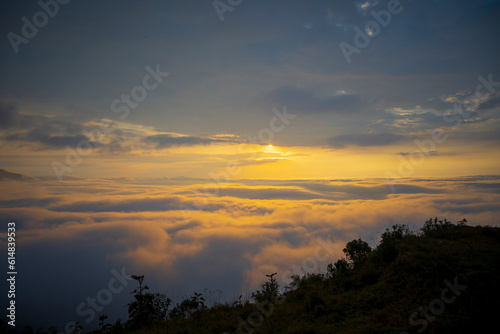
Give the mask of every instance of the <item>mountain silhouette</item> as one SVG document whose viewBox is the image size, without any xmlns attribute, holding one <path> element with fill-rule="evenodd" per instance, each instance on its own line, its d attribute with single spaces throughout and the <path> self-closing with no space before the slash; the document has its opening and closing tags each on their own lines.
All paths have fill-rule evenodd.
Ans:
<svg viewBox="0 0 500 334">
<path fill-rule="evenodd" d="M 0 181 L 9 180 L 22 181 L 27 179 L 28 177 L 24 175 L 7 171 L 3 169 L 0 169 Z"/>
</svg>

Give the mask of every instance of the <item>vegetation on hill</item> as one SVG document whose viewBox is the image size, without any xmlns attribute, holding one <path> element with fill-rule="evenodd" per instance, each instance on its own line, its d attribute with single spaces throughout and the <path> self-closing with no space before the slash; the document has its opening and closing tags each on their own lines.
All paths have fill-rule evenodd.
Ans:
<svg viewBox="0 0 500 334">
<path fill-rule="evenodd" d="M 329 265 L 326 273 L 309 273 L 302 276 L 292 276 L 292 284 L 281 288 L 274 277 L 276 273 L 269 274 L 259 290 L 252 293 L 252 300 L 221 303 L 208 307 L 202 294 L 197 293 L 175 305 L 163 294 L 145 292 L 148 286 L 143 286 L 143 276 L 134 276 L 139 284 L 129 305 L 129 319 L 125 322 L 118 321 L 113 325 L 105 323 L 105 315 L 101 315 L 101 330 L 93 332 L 110 334 L 127 333 L 137 334 L 148 333 L 361 333 L 480 333 L 495 327 L 500 295 L 500 228 L 467 226 L 465 219 L 455 224 L 435 218 L 427 221 L 420 232 L 411 232 L 406 225 L 395 225 L 382 234 L 380 244 L 374 249 L 361 239 L 350 241 L 344 249 L 345 257 Z"/>
</svg>

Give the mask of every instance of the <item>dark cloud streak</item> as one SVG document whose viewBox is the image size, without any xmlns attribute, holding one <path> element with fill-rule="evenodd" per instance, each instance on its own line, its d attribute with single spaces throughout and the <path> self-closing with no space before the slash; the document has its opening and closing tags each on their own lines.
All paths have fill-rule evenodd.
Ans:
<svg viewBox="0 0 500 334">
<path fill-rule="evenodd" d="M 223 140 L 208 138 L 193 136 L 173 136 L 166 134 L 159 134 L 146 137 L 142 141 L 146 143 L 156 144 L 155 149 L 163 149 L 168 148 L 174 146 L 187 146 L 204 145 L 208 145 L 212 143 L 223 142 Z"/>
<path fill-rule="evenodd" d="M 333 137 L 329 138 L 327 141 L 329 145 L 335 148 L 345 148 L 351 146 L 360 146 L 364 147 L 369 146 L 385 146 L 393 144 L 401 141 L 405 139 L 405 136 L 395 134 L 387 133 L 381 133 L 379 134 L 346 134 Z"/>
<path fill-rule="evenodd" d="M 340 114 L 351 113 L 358 113 L 364 110 L 368 103 L 358 96 L 351 94 L 340 94 L 329 96 L 320 96 L 313 90 L 288 86 L 283 86 L 275 89 L 268 93 L 265 97 L 266 100 L 277 105 L 288 105 L 299 112 L 307 113 L 310 112 L 314 113 L 319 112 L 323 113 L 328 112 Z"/>
</svg>

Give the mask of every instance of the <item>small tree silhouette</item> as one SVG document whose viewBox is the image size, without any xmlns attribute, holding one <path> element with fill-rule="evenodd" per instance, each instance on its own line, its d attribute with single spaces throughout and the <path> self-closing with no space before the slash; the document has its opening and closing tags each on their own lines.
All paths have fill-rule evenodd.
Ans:
<svg viewBox="0 0 500 334">
<path fill-rule="evenodd" d="M 117 334 L 125 333 L 125 325 L 119 317 L 111 327 L 110 332 L 110 333 Z"/>
<path fill-rule="evenodd" d="M 387 228 L 385 232 L 381 236 L 381 240 L 379 245 L 377 248 L 378 254 L 382 260 L 386 262 L 390 262 L 394 260 L 398 256 L 399 252 L 399 245 L 402 239 L 406 236 L 411 234 L 408 226 L 404 224 L 400 225 L 397 224 L 392 226 L 392 231 Z"/>
<path fill-rule="evenodd" d="M 72 334 L 76 334 L 80 333 L 83 328 L 83 326 L 78 322 L 73 323 L 70 327 L 70 329 L 73 328 Z"/>
<path fill-rule="evenodd" d="M 111 324 L 105 324 L 104 322 L 108 317 L 104 314 L 103 314 L 99 316 L 99 326 L 101 327 L 100 331 L 102 332 L 100 333 L 108 333 L 109 331 L 112 326 Z"/>
<path fill-rule="evenodd" d="M 38 334 L 42 333 L 43 328 L 39 328 L 35 331 L 34 327 L 29 325 L 26 325 L 22 333 L 25 334 Z"/>
<path fill-rule="evenodd" d="M 360 262 L 364 258 L 372 251 L 371 247 L 364 241 L 358 238 L 347 243 L 345 248 L 343 250 L 347 257 L 352 263 L 354 266 Z"/>
<path fill-rule="evenodd" d="M 350 264 L 344 259 L 343 258 L 338 260 L 333 264 L 331 262 L 327 267 L 328 277 L 332 277 L 340 275 L 345 275 L 351 268 Z"/>
<path fill-rule="evenodd" d="M 56 326 L 52 326 L 48 328 L 48 332 L 46 333 L 51 334 L 58 334 L 59 332 Z"/>
<path fill-rule="evenodd" d="M 269 301 L 274 302 L 277 298 L 279 294 L 279 285 L 274 277 L 277 273 L 267 274 L 266 275 L 270 280 L 265 282 L 261 285 L 261 290 L 257 290 L 257 291 L 252 293 L 251 297 L 256 303 L 261 303 L 265 301 Z"/>
<path fill-rule="evenodd" d="M 171 302 L 171 300 L 164 295 L 159 293 L 143 293 L 150 288 L 146 284 L 143 288 L 142 284 L 144 280 L 144 275 L 140 276 L 132 275 L 131 278 L 138 281 L 139 287 L 132 292 L 134 294 L 134 300 L 128 304 L 129 319 L 128 324 L 133 328 L 149 327 L 155 323 L 166 320 L 167 313 Z"/>
<path fill-rule="evenodd" d="M 169 316 L 171 318 L 188 318 L 194 316 L 196 321 L 200 319 L 202 312 L 207 310 L 207 306 L 205 304 L 205 299 L 201 293 L 194 292 L 194 294 L 191 298 L 187 298 L 180 303 L 176 304 L 176 306 L 170 311 Z"/>
<path fill-rule="evenodd" d="M 423 228 L 421 229 L 424 234 L 425 235 L 429 235 L 436 232 L 442 231 L 447 229 L 459 227 L 466 226 L 467 221 L 465 218 L 460 221 L 458 221 L 456 225 L 452 223 L 446 219 L 442 220 L 438 220 L 437 216 L 436 218 L 435 216 L 434 220 L 431 218 L 425 222 Z"/>
</svg>

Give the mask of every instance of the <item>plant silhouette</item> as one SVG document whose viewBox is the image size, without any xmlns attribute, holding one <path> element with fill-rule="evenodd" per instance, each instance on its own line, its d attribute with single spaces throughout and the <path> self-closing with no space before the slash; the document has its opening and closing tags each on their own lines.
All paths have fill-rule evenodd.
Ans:
<svg viewBox="0 0 500 334">
<path fill-rule="evenodd" d="M 132 292 L 134 295 L 134 300 L 129 303 L 128 306 L 129 319 L 127 323 L 129 327 L 134 328 L 148 327 L 152 325 L 166 320 L 169 306 L 170 306 L 171 300 L 161 293 L 157 293 L 143 292 L 150 289 L 147 285 L 143 286 L 144 275 L 140 276 L 133 275 L 130 277 L 139 283 L 139 287 Z"/>
<path fill-rule="evenodd" d="M 358 238 L 347 243 L 343 251 L 354 266 L 363 260 L 372 250 L 368 243 Z"/>
<path fill-rule="evenodd" d="M 83 328 L 83 326 L 78 322 L 73 323 L 70 327 L 70 329 L 73 329 L 71 333 L 73 334 L 77 334 L 81 332 Z"/>
<path fill-rule="evenodd" d="M 111 324 L 105 324 L 104 322 L 108 317 L 104 314 L 103 314 L 99 316 L 99 324 L 101 332 L 102 333 L 108 333 L 112 326 Z"/>
<path fill-rule="evenodd" d="M 275 301 L 279 294 L 279 285 L 274 277 L 278 273 L 274 273 L 265 275 L 270 279 L 262 284 L 261 285 L 261 290 L 257 290 L 257 291 L 252 293 L 252 299 L 257 303 L 261 303 L 265 301 Z"/>
</svg>

